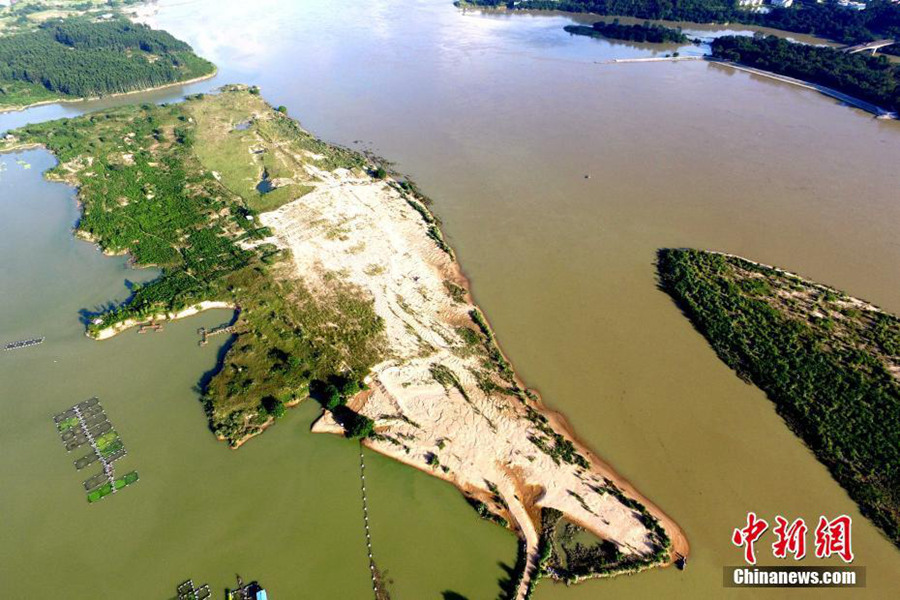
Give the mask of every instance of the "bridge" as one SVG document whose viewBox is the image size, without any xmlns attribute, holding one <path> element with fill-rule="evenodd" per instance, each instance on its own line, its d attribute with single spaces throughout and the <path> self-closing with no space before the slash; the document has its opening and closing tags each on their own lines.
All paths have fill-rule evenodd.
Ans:
<svg viewBox="0 0 900 600">
<path fill-rule="evenodd" d="M 897 40 L 889 39 L 884 39 L 875 41 L 846 47 L 841 50 L 849 54 L 853 54 L 862 52 L 871 51 L 873 55 L 879 49 L 895 44 Z"/>
</svg>

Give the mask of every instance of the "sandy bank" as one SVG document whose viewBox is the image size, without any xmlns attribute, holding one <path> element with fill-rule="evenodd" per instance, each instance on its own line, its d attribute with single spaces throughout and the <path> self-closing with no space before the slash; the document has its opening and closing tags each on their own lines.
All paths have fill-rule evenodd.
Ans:
<svg viewBox="0 0 900 600">
<path fill-rule="evenodd" d="M 235 306 L 230 303 L 221 301 L 204 301 L 195 305 L 177 312 L 169 312 L 161 313 L 142 319 L 128 319 L 115 324 L 100 330 L 96 334 L 87 333 L 88 336 L 98 340 L 103 340 L 108 339 L 132 327 L 157 321 L 168 320 L 175 320 L 192 316 L 209 309 L 235 309 Z"/>
<path fill-rule="evenodd" d="M 376 313 L 384 320 L 389 358 L 373 368 L 369 391 L 354 398 L 351 407 L 374 420 L 377 437 L 364 443 L 372 449 L 453 483 L 511 523 L 526 542 L 530 565 L 537 561 L 540 507 L 554 508 L 600 537 L 613 541 L 625 556 L 647 557 L 656 549 L 653 536 L 638 514 L 608 490 L 612 484 L 649 509 L 671 537 L 674 551 L 686 556 L 690 550 L 682 530 L 575 437 L 564 418 L 546 409 L 536 395 L 527 396 L 516 389 L 514 376 L 506 376 L 488 360 L 481 344 L 471 342 L 481 334 L 470 313 L 476 308 L 471 302 L 454 300 L 446 282 L 468 289 L 458 265 L 428 236 L 428 225 L 410 199 L 384 182 L 339 171 L 315 174 L 323 181 L 313 192 L 260 217 L 275 233 L 275 242 L 291 249 L 294 270 L 284 276 L 298 279 L 319 297 L 328 297 L 334 285 L 351 286 L 373 300 Z M 327 413 L 314 425 L 314 431 L 337 433 L 342 430 Z M 554 452 L 567 443 L 588 462 L 559 458 L 566 453 Z"/>
</svg>

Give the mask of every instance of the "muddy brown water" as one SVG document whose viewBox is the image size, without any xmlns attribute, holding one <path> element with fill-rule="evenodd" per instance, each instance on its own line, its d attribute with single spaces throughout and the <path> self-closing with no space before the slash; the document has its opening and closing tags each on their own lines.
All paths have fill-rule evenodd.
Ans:
<svg viewBox="0 0 900 600">
<path fill-rule="evenodd" d="M 726 251 L 781 266 L 900 313 L 900 124 L 880 121 L 813 92 L 701 63 L 606 65 L 608 59 L 651 55 L 659 50 L 567 35 L 565 15 L 464 15 L 445 0 L 219 3 L 163 1 L 149 21 L 186 40 L 221 69 L 215 80 L 143 95 L 0 114 L 0 129 L 135 101 L 170 101 L 229 82 L 260 84 L 264 95 L 326 140 L 379 153 L 413 176 L 431 198 L 483 308 L 523 378 L 569 418 L 579 436 L 684 527 L 693 548 L 687 571 L 669 569 L 568 587 L 542 582 L 537 600 L 576 600 L 592 598 L 892 597 L 900 583 L 900 554 L 857 510 L 847 496 L 776 415 L 770 402 L 725 367 L 655 284 L 654 252 L 662 246 L 692 246 Z M 371 593 L 360 502 L 357 448 L 344 440 L 307 433 L 316 409 L 307 404 L 236 453 L 209 435 L 194 385 L 215 363 L 218 346 L 197 347 L 196 328 L 226 321 L 229 313 L 217 310 L 141 336 L 132 331 L 102 344 L 84 339 L 78 311 L 128 296 L 125 282 L 153 278 L 69 235 L 77 216 L 72 189 L 40 179 L 53 160 L 43 151 L 4 156 L 0 179 L 0 331 L 3 341 L 45 335 L 44 345 L 0 355 L 0 593 L 3 597 L 172 597 L 176 584 L 190 576 L 220 591 L 239 574 L 261 580 L 275 598 L 368 598 Z M 369 509 L 376 560 L 392 581 L 394 599 L 494 598 L 516 551 L 513 535 L 478 519 L 452 487 L 382 457 L 367 458 Z M 856 563 L 867 568 L 866 590 L 772 591 L 723 589 L 722 566 L 740 564 L 742 554 L 729 540 L 750 509 L 767 518 L 851 514 Z M 140 483 L 94 506 L 86 503 L 78 474 L 53 430 L 51 415 L 93 394 L 99 396 L 128 448 L 127 466 L 140 472 Z M 764 562 L 773 562 L 767 539 L 757 548 Z"/>
</svg>

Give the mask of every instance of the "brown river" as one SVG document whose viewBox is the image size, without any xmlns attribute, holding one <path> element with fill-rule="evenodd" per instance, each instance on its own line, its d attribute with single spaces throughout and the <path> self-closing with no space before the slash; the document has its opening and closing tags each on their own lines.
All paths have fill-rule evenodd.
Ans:
<svg viewBox="0 0 900 600">
<path fill-rule="evenodd" d="M 764 394 L 738 380 L 655 284 L 654 258 L 659 247 L 688 246 L 726 251 L 781 266 L 900 313 L 900 123 L 880 121 L 811 91 L 704 63 L 605 64 L 607 60 L 675 51 L 569 36 L 561 28 L 572 20 L 562 15 L 487 15 L 456 10 L 449 0 L 234 2 L 163 0 L 147 21 L 187 41 L 221 69 L 215 80 L 143 95 L 0 114 L 0 130 L 132 101 L 167 101 L 234 81 L 261 85 L 263 95 L 327 141 L 376 152 L 393 161 L 427 193 L 503 346 L 524 379 L 570 419 L 578 435 L 682 526 L 693 548 L 687 570 L 668 569 L 570 587 L 541 582 L 536 600 L 612 598 L 893 598 L 900 587 L 900 553 L 867 520 L 778 416 Z M 210 312 L 144 336 L 130 332 L 104 343 L 86 340 L 78 311 L 127 297 L 127 283 L 152 278 L 70 236 L 77 214 L 72 189 L 40 179 L 53 160 L 43 150 L 2 157 L 0 176 L 0 341 L 47 335 L 45 344 L 0 357 L 0 598 L 171 598 L 180 580 L 209 582 L 218 596 L 237 574 L 260 581 L 276 599 L 371 599 L 355 444 L 307 432 L 316 410 L 307 404 L 235 453 L 209 434 L 194 386 L 215 363 L 218 347 L 198 348 L 196 329 L 228 320 L 225 312 Z M 390 580 L 393 600 L 493 600 L 516 554 L 513 535 L 479 519 L 451 486 L 377 455 L 366 455 L 374 557 Z M 852 515 L 855 564 L 868 570 L 865 589 L 760 591 L 723 588 L 723 566 L 742 564 L 742 552 L 729 541 L 750 510 L 766 518 Z M 96 394 L 128 447 L 127 465 L 142 475 L 137 486 L 97 505 L 86 504 L 76 471 L 57 438 L 50 416 Z M 773 563 L 768 536 L 756 546 L 763 563 Z M 807 557 L 803 565 L 832 564 Z"/>
</svg>

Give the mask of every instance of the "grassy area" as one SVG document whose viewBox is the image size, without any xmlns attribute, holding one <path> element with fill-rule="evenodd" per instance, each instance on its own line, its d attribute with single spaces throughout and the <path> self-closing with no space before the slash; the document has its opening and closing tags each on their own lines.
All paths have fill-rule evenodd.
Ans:
<svg viewBox="0 0 900 600">
<path fill-rule="evenodd" d="M 659 252 L 660 283 L 710 343 L 720 358 L 743 378 L 765 391 L 791 429 L 802 438 L 866 514 L 900 547 L 900 342 L 900 319 L 835 290 L 780 271 L 735 257 L 695 250 L 665 249 Z"/>
<path fill-rule="evenodd" d="M 138 266 L 157 265 L 163 276 L 136 289 L 128 302 L 99 310 L 87 327 L 91 335 L 126 321 L 146 321 L 158 315 L 183 310 L 204 301 L 225 301 L 240 309 L 222 366 L 204 385 L 204 404 L 214 433 L 234 444 L 258 432 L 284 411 L 278 409 L 307 397 L 311 382 L 329 380 L 338 375 L 359 382 L 381 355 L 382 323 L 369 300 L 361 299 L 354 289 L 335 281 L 329 296 L 313 296 L 296 281 L 278 275 L 287 255 L 264 240 L 271 232 L 258 226 L 258 211 L 274 204 L 254 186 L 264 169 L 284 180 L 277 204 L 302 196 L 320 173 L 341 167 L 361 172 L 367 162 L 360 155 L 324 144 L 264 102 L 255 89 L 229 85 L 216 95 L 197 95 L 180 104 L 131 106 L 25 127 L 11 132 L 13 138 L 4 142 L 7 149 L 35 143 L 45 145 L 61 161 L 47 176 L 78 185 L 83 214 L 77 231 L 111 253 L 129 253 Z M 349 418 L 348 422 L 364 434 L 366 424 Z"/>
</svg>

